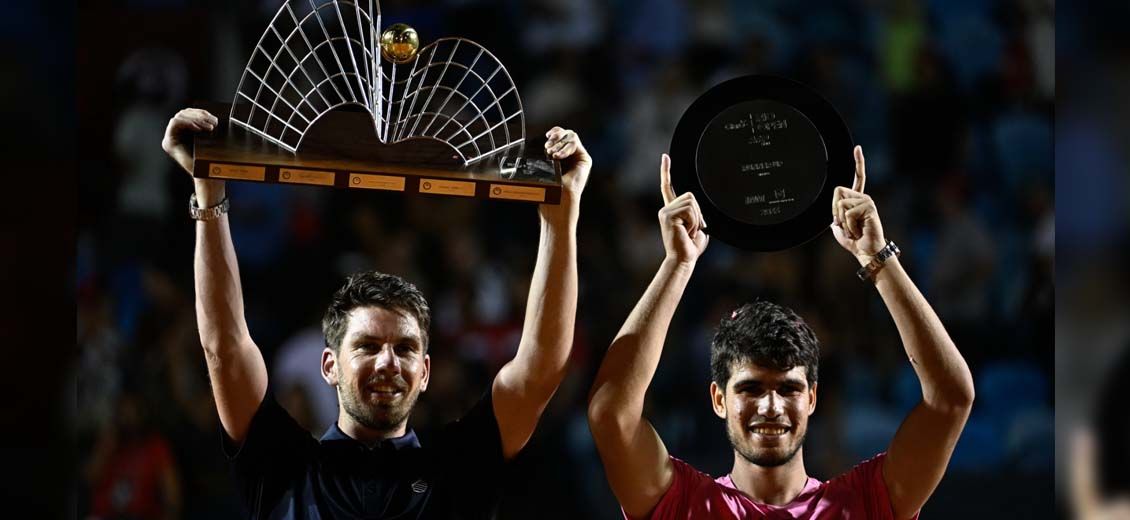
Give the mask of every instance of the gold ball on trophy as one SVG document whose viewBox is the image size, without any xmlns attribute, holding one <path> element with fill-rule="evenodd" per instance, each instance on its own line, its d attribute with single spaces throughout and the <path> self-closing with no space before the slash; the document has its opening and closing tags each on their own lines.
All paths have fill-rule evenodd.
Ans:
<svg viewBox="0 0 1130 520">
<path fill-rule="evenodd" d="M 419 48 L 419 38 L 415 29 L 403 23 L 397 23 L 390 26 L 381 34 L 380 41 L 381 53 L 384 58 L 398 64 L 406 63 L 414 59 Z"/>
</svg>

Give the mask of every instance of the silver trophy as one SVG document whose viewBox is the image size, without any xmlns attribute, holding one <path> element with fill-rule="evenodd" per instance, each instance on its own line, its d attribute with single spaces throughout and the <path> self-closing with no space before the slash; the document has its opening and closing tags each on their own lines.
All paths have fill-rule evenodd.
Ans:
<svg viewBox="0 0 1130 520">
<path fill-rule="evenodd" d="M 211 106 L 227 116 L 214 133 L 196 138 L 194 176 L 265 182 L 291 183 L 547 203 L 560 202 L 560 172 L 558 164 L 541 156 L 525 157 L 525 116 L 518 90 L 504 65 L 490 51 L 465 38 L 441 38 L 421 47 L 418 32 L 404 24 L 393 24 L 383 30 L 379 3 L 342 0 L 284 1 L 253 49 L 230 106 Z"/>
</svg>

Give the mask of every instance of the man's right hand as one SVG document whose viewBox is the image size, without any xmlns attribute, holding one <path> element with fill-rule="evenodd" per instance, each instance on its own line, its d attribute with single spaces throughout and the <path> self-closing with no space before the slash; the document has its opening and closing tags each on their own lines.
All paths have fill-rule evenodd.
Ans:
<svg viewBox="0 0 1130 520">
<path fill-rule="evenodd" d="M 170 156 L 187 172 L 191 175 L 193 167 L 193 157 L 192 152 L 189 148 L 191 134 L 201 132 L 211 132 L 218 123 L 218 118 L 203 109 L 188 108 L 180 111 L 169 121 L 162 143 L 163 150 Z"/>
<path fill-rule="evenodd" d="M 693 194 L 688 192 L 676 197 L 671 184 L 669 156 L 663 153 L 660 166 L 661 188 L 665 205 L 658 214 L 665 249 L 667 258 L 685 264 L 694 264 L 707 247 L 709 238 L 705 231 L 706 225 L 700 208 Z"/>
<path fill-rule="evenodd" d="M 163 150 L 171 157 L 191 176 L 193 168 L 193 154 L 190 148 L 192 134 L 212 131 L 219 122 L 218 118 L 204 109 L 188 108 L 180 111 L 169 121 L 162 143 Z M 224 196 L 224 184 L 223 180 L 199 179 L 194 179 L 197 199 L 197 204 L 201 207 L 209 207 L 221 202 Z"/>
</svg>

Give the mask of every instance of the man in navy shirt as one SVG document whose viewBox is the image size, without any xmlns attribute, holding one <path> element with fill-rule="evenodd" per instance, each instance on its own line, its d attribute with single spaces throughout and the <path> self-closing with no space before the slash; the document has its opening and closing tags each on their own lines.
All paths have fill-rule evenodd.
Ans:
<svg viewBox="0 0 1130 520">
<path fill-rule="evenodd" d="M 563 164 L 561 204 L 539 206 L 541 236 L 518 353 L 496 374 L 490 389 L 462 419 L 445 427 L 428 446 L 422 446 L 406 423 L 420 393 L 427 388 L 432 363 L 428 351 L 429 306 L 413 284 L 393 275 L 371 272 L 354 274 L 335 294 L 322 322 L 327 345 L 320 360 L 323 378 L 336 389 L 339 400 L 339 420 L 317 441 L 280 407 L 268 389 L 268 376 L 263 356 L 251 338 L 245 320 L 236 257 L 229 230 L 224 182 L 210 179 L 194 179 L 195 193 L 189 205 L 196 224 L 195 276 L 197 321 L 225 441 L 225 450 L 233 462 L 240 493 L 253 518 L 480 518 L 490 516 L 497 500 L 499 477 L 506 461 L 515 457 L 528 441 L 546 405 L 564 377 L 572 343 L 577 294 L 576 235 L 580 198 L 593 162 L 575 132 L 555 127 L 547 133 L 546 153 Z M 192 170 L 191 134 L 212 131 L 219 119 L 202 109 L 184 109 L 170 120 L 161 147 L 187 171 Z"/>
</svg>

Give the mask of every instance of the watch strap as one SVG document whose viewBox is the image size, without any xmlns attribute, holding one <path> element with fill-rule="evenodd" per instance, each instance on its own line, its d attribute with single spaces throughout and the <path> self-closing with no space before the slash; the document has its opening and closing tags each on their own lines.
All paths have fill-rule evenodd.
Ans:
<svg viewBox="0 0 1130 520">
<path fill-rule="evenodd" d="M 892 241 L 888 240 L 886 245 L 878 252 L 873 256 L 869 263 L 861 267 L 856 273 L 860 280 L 867 282 L 874 282 L 874 279 L 877 274 L 891 257 L 897 257 L 901 256 L 901 251 L 897 245 Z"/>
<path fill-rule="evenodd" d="M 190 197 L 190 202 L 189 206 L 191 219 L 202 221 L 208 221 L 213 220 L 228 212 L 230 205 L 227 195 L 216 205 L 206 208 L 200 208 L 197 201 L 196 195 L 194 192 Z"/>
</svg>

